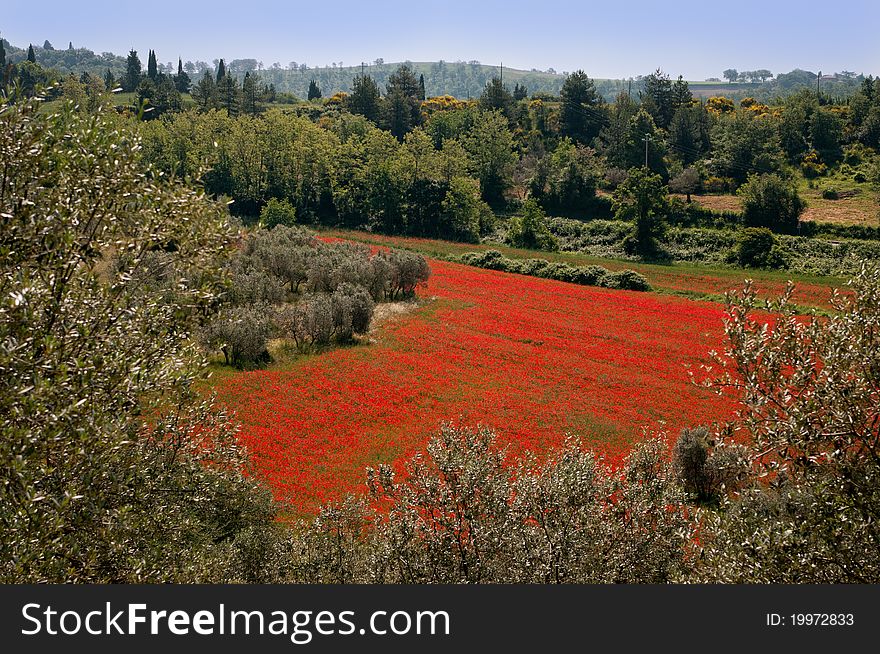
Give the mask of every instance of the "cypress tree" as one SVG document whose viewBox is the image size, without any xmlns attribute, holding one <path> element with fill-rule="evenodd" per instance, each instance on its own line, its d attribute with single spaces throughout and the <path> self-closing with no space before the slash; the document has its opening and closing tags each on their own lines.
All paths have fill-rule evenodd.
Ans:
<svg viewBox="0 0 880 654">
<path fill-rule="evenodd" d="M 108 91 L 112 91 L 115 87 L 116 82 L 112 72 L 109 67 L 106 73 L 104 79 L 105 86 Z"/>
<path fill-rule="evenodd" d="M 28 61 L 32 63 L 36 63 L 36 59 L 34 50 L 32 44 L 29 44 L 29 46 L 27 56 L 27 61 Z"/>
<path fill-rule="evenodd" d="M 252 75 L 249 70 L 245 75 L 242 86 L 242 109 L 244 113 L 254 115 L 260 112 L 259 101 L 259 93 L 256 75 Z"/>
<path fill-rule="evenodd" d="M 125 77 L 123 79 L 123 89 L 127 92 L 131 92 L 135 91 L 140 83 L 142 72 L 142 67 L 141 62 L 136 51 L 132 49 L 127 57 Z"/>
<path fill-rule="evenodd" d="M 74 50 L 74 48 L 72 44 L 72 41 L 69 42 L 68 50 L 70 51 Z"/>
<path fill-rule="evenodd" d="M 226 75 L 226 69 L 224 60 L 221 58 L 218 65 L 216 79 L 217 84 L 219 85 L 221 81 Z"/>
<path fill-rule="evenodd" d="M 148 65 L 147 74 L 149 78 L 155 82 L 158 76 L 158 69 L 156 57 L 154 50 L 150 50 L 148 58 Z"/>
<path fill-rule="evenodd" d="M 174 81 L 176 89 L 181 93 L 186 93 L 190 91 L 191 84 L 191 80 L 188 74 L 184 71 L 181 59 L 179 57 L 178 71 Z"/>
<path fill-rule="evenodd" d="M 0 37 L 0 75 L 5 71 L 6 63 L 6 53 L 4 45 L 4 40 Z"/>
<path fill-rule="evenodd" d="M 308 100 L 319 99 L 322 97 L 322 93 L 316 81 L 312 79 L 309 84 L 308 93 Z"/>
<path fill-rule="evenodd" d="M 423 74 L 420 74 L 419 79 L 419 95 L 418 99 L 421 101 L 425 101 L 426 97 L 425 87 L 425 83 Z"/>
<path fill-rule="evenodd" d="M 43 49 L 49 51 L 54 51 L 54 48 L 51 43 L 47 40 L 45 40 L 43 45 Z"/>
</svg>

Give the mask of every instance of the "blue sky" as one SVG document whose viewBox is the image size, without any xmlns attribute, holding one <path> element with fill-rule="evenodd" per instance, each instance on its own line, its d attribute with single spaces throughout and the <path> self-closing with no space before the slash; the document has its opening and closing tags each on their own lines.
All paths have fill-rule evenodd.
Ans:
<svg viewBox="0 0 880 654">
<path fill-rule="evenodd" d="M 842 70 L 880 74 L 879 2 L 863 0 L 837 3 L 782 0 L 711 0 L 668 2 L 563 2 L 556 0 L 485 2 L 459 0 L 394 2 L 382 0 L 322 0 L 307 2 L 269 0 L 194 2 L 155 0 L 144 2 L 49 0 L 6 0 L 0 18 L 0 34 L 15 45 L 42 44 L 46 38 L 59 49 L 71 41 L 77 46 L 123 54 L 135 47 L 145 62 L 148 49 L 155 48 L 160 62 L 195 60 L 255 58 L 268 67 L 274 62 L 305 62 L 311 66 L 341 62 L 348 66 L 382 57 L 385 61 L 472 60 L 518 68 L 565 71 L 582 68 L 593 77 L 627 77 L 648 73 L 659 66 L 671 74 L 695 80 L 721 76 L 723 69 L 788 71 L 796 67 L 827 73 Z"/>
</svg>

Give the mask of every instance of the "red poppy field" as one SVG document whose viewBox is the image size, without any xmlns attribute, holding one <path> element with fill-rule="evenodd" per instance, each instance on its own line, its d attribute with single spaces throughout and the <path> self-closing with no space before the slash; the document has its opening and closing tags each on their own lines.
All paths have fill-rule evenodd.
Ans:
<svg viewBox="0 0 880 654">
<path fill-rule="evenodd" d="M 384 321 L 370 342 L 301 358 L 284 369 L 223 374 L 216 384 L 219 400 L 236 413 L 258 473 L 294 514 L 311 514 L 323 503 L 363 487 L 365 466 L 399 461 L 421 448 L 443 421 L 490 425 L 514 451 L 523 448 L 540 452 L 573 434 L 613 461 L 623 455 L 645 427 L 657 429 L 662 420 L 671 435 L 683 427 L 724 419 L 732 409 L 731 403 L 691 384 L 686 368 L 698 369 L 710 349 L 721 347 L 723 311 L 720 305 L 654 294 L 591 288 L 431 260 L 433 275 L 425 288 L 419 288 L 420 308 Z"/>
</svg>

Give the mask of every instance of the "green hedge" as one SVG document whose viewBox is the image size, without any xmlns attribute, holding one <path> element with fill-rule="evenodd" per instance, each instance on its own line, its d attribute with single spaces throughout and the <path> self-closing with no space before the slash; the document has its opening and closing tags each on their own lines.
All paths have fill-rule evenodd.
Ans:
<svg viewBox="0 0 880 654">
<path fill-rule="evenodd" d="M 632 270 L 610 271 L 600 266 L 574 266 L 559 262 L 552 262 L 542 259 L 524 259 L 520 260 L 507 258 L 500 251 L 492 249 L 481 253 L 474 252 L 461 255 L 458 260 L 467 265 L 549 279 L 588 286 L 595 286 L 616 289 L 640 291 L 650 291 L 651 287 L 647 280 L 640 274 Z"/>
</svg>

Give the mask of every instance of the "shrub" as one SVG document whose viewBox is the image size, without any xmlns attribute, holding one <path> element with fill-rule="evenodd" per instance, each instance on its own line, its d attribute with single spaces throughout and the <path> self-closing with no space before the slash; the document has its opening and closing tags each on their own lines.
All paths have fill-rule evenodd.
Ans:
<svg viewBox="0 0 880 654">
<path fill-rule="evenodd" d="M 546 218 L 543 211 L 534 199 L 530 198 L 524 202 L 520 213 L 510 219 L 508 231 L 508 242 L 515 247 L 553 251 L 558 250 L 558 243 L 548 229 Z"/>
<path fill-rule="evenodd" d="M 260 213 L 260 223 L 268 230 L 280 225 L 290 227 L 294 226 L 296 219 L 295 207 L 286 199 L 282 200 L 271 198 L 263 207 Z"/>
<path fill-rule="evenodd" d="M 763 175 L 751 175 L 746 183 L 737 191 L 742 200 L 744 224 L 749 227 L 765 227 L 777 232 L 792 233 L 797 231 L 800 216 L 807 206 L 800 197 L 794 184 L 774 174 Z"/>
<path fill-rule="evenodd" d="M 608 288 L 615 289 L 639 291 L 650 291 L 651 287 L 646 278 L 637 272 L 630 270 L 621 270 L 607 273 L 601 280 L 601 285 Z"/>
<path fill-rule="evenodd" d="M 356 497 L 325 508 L 313 525 L 302 533 L 294 551 L 307 553 L 297 563 L 293 580 L 302 582 L 455 583 L 659 583 L 678 578 L 689 570 L 689 528 L 681 506 L 683 496 L 657 439 L 637 445 L 621 470 L 611 471 L 569 439 L 564 448 L 542 464 L 528 458 L 512 471 L 505 463 L 506 451 L 498 446 L 493 431 L 443 426 L 422 454 L 414 456 L 406 466 L 407 474 L 399 481 L 390 465 L 368 471 L 369 503 Z"/>
<path fill-rule="evenodd" d="M 829 200 L 839 200 L 839 195 L 835 188 L 827 188 L 822 190 L 822 198 Z"/>
<path fill-rule="evenodd" d="M 260 304 L 231 307 L 220 313 L 207 324 L 202 333 L 202 341 L 208 348 L 221 351 L 224 355 L 226 363 L 242 368 L 268 361 L 269 355 L 267 348 L 271 327 L 271 313 L 268 305 Z"/>
<path fill-rule="evenodd" d="M 773 234 L 769 229 L 761 227 L 743 228 L 739 234 L 735 251 L 735 257 L 738 264 L 744 267 L 769 268 L 780 268 L 786 266 L 786 257 L 784 251 Z"/>
</svg>

